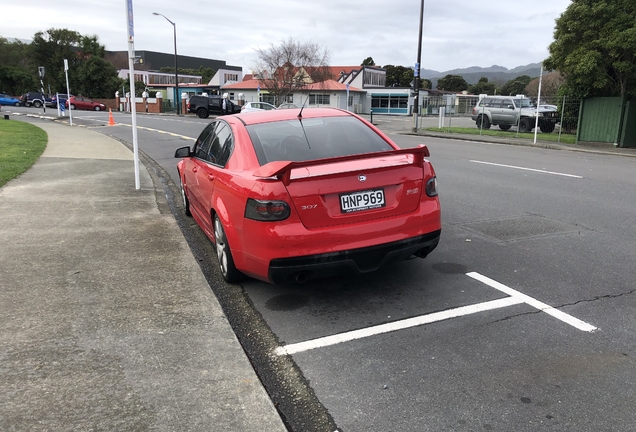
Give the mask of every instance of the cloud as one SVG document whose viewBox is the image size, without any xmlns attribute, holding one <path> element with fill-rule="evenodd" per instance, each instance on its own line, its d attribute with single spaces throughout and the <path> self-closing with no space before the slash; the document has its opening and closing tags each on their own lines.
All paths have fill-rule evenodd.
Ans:
<svg viewBox="0 0 636 432">
<path fill-rule="evenodd" d="M 247 72 L 256 59 L 255 47 L 265 48 L 288 38 L 318 43 L 330 51 L 333 65 L 355 65 L 371 55 L 378 65 L 388 64 L 410 66 L 416 62 L 419 28 L 419 3 L 411 0 L 367 0 L 363 2 L 324 0 L 318 3 L 271 0 L 267 2 L 251 0 L 212 3 L 200 0 L 182 0 L 177 2 L 164 0 L 144 1 L 134 0 L 135 49 L 173 53 L 173 27 L 161 17 L 153 16 L 152 12 L 161 13 L 177 24 L 178 54 L 225 60 L 231 65 L 242 66 Z M 463 0 L 429 1 L 425 2 L 422 45 L 422 67 L 442 71 L 462 67 L 500 65 L 510 68 L 541 61 L 548 55 L 547 48 L 552 40 L 555 21 L 571 2 L 567 0 L 537 0 L 530 4 L 520 0 L 467 2 Z M 126 1 L 80 0 L 31 0 L 3 5 L 3 17 L 14 17 L 3 21 L 2 36 L 29 39 L 37 32 L 53 28 L 66 28 L 87 35 L 96 34 L 108 50 L 127 50 Z"/>
</svg>

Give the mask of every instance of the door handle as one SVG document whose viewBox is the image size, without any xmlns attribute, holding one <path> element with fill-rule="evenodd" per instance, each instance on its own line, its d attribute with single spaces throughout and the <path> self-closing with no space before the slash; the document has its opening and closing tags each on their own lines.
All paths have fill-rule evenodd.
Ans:
<svg viewBox="0 0 636 432">
<path fill-rule="evenodd" d="M 207 177 L 209 181 L 213 181 L 214 179 L 214 175 L 210 174 L 207 176 Z"/>
</svg>

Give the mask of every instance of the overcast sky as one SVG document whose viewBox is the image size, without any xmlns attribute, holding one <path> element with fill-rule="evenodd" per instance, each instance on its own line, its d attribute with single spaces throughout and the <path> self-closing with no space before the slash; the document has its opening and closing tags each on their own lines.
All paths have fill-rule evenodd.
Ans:
<svg viewBox="0 0 636 432">
<path fill-rule="evenodd" d="M 280 0 L 243 0 L 233 1 L 195 0 L 133 0 L 135 49 L 174 53 L 173 26 L 160 16 L 153 16 L 152 12 L 160 13 L 176 23 L 178 54 L 224 60 L 230 65 L 243 67 L 244 74 L 250 72 L 256 61 L 256 48 L 267 48 L 291 37 L 298 41 L 318 43 L 330 53 L 331 65 L 358 65 L 367 57 L 372 57 L 377 65 L 413 66 L 417 58 L 420 0 L 318 0 L 314 1 Z M 512 68 L 541 61 L 548 56 L 547 46 L 552 42 L 555 21 L 570 4 L 570 0 L 425 0 L 421 67 L 441 71 L 472 66 L 486 67 L 496 65 Z M 52 28 L 64 28 L 77 31 L 83 35 L 97 35 L 106 50 L 127 50 L 127 0 L 0 0 L 3 20 L 0 26 L 0 37 L 31 39 L 34 33 Z"/>
</svg>

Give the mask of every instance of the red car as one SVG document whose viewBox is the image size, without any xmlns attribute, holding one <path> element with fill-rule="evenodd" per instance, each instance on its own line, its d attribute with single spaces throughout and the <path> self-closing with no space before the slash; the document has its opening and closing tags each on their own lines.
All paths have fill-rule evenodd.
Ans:
<svg viewBox="0 0 636 432">
<path fill-rule="evenodd" d="M 409 149 L 400 149 L 390 138 L 364 119 L 347 111 L 329 108 L 312 108 L 301 110 L 275 110 L 225 116 L 209 123 L 193 146 L 176 149 L 175 158 L 182 158 L 177 165 L 186 215 L 192 216 L 215 246 L 222 275 L 227 282 L 237 282 L 242 274 L 271 283 L 302 282 L 310 279 L 349 273 L 359 274 L 376 270 L 390 262 L 416 256 L 423 258 L 437 246 L 441 231 L 441 218 L 436 176 L 425 145 Z"/>
<path fill-rule="evenodd" d="M 75 109 L 90 110 L 98 111 L 105 110 L 106 106 L 102 103 L 97 102 L 92 100 L 88 98 L 82 97 L 71 96 L 65 103 L 65 105 L 68 109 L 70 103 L 70 109 L 75 110 Z"/>
</svg>

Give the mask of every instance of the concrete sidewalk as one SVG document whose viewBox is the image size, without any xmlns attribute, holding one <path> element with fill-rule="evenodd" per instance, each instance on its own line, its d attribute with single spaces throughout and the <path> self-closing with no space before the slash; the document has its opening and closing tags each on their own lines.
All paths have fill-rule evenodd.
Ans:
<svg viewBox="0 0 636 432">
<path fill-rule="evenodd" d="M 155 186 L 149 173 L 141 166 L 141 190 L 135 190 L 132 154 L 124 145 L 97 132 L 47 121 L 34 120 L 49 136 L 47 148 L 34 167 L 0 189 L 0 389 L 0 431 L 143 431 L 283 431 L 287 430 L 250 364 L 168 208 L 160 185 Z"/>
</svg>

